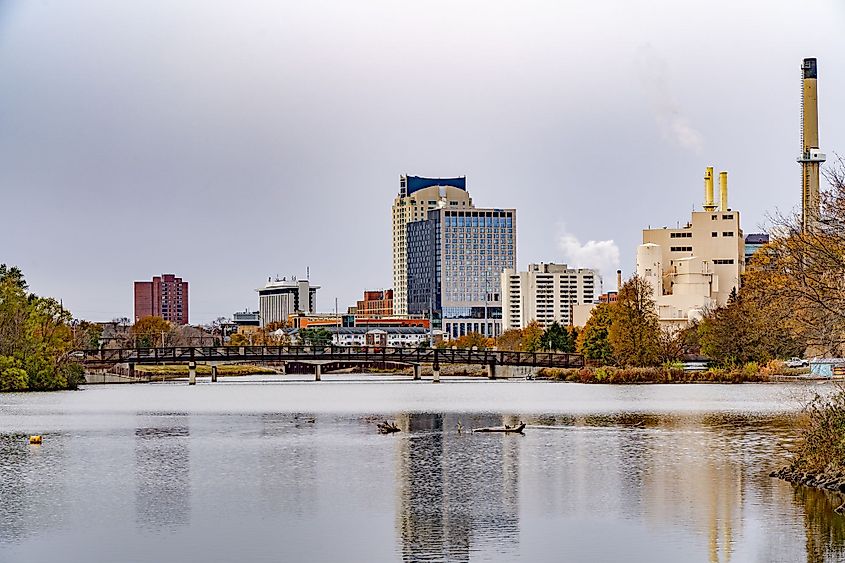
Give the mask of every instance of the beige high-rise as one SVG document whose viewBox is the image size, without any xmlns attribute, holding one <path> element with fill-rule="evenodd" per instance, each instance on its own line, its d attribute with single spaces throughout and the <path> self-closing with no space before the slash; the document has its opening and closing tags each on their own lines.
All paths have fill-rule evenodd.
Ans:
<svg viewBox="0 0 845 563">
<path fill-rule="evenodd" d="M 466 188 L 466 177 L 454 178 L 426 178 L 404 175 L 400 177 L 400 190 L 392 205 L 393 229 L 393 264 L 394 306 L 393 311 L 395 315 L 408 315 L 407 260 L 406 227 L 409 222 L 425 220 L 429 210 L 437 208 L 451 208 L 462 209 L 474 207 Z"/>
</svg>

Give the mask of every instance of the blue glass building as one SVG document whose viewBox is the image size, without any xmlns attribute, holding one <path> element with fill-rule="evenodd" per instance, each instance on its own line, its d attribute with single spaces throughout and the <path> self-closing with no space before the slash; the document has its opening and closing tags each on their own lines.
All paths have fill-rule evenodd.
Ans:
<svg viewBox="0 0 845 563">
<path fill-rule="evenodd" d="M 408 313 L 431 316 L 435 328 L 440 328 L 455 338 L 473 331 L 486 336 L 498 336 L 501 332 L 502 313 L 500 275 L 504 268 L 516 268 L 516 209 L 457 209 L 441 208 L 429 211 L 426 220 L 407 223 Z"/>
</svg>

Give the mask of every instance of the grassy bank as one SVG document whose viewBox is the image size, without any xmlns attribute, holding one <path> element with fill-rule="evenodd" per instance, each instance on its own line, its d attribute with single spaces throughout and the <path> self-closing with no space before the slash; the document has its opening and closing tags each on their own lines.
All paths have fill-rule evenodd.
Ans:
<svg viewBox="0 0 845 563">
<path fill-rule="evenodd" d="M 845 493 L 845 387 L 840 385 L 837 391 L 829 397 L 817 397 L 808 405 L 803 429 L 791 463 L 779 471 L 772 473 L 772 477 L 777 477 L 794 483 L 823 489 L 834 490 Z M 845 504 L 837 508 L 837 512 L 845 513 Z"/>
<path fill-rule="evenodd" d="M 270 368 L 247 364 L 226 364 L 218 366 L 218 376 L 238 376 L 258 374 L 273 374 L 277 372 Z M 136 366 L 136 372 L 144 375 L 168 377 L 187 377 L 189 374 L 187 365 L 165 365 L 161 366 Z M 211 365 L 197 364 L 197 375 L 202 376 L 211 376 Z"/>
<path fill-rule="evenodd" d="M 602 384 L 665 383 L 731 383 L 764 382 L 769 380 L 769 374 L 755 366 L 733 369 L 722 369 L 712 368 L 705 371 L 685 371 L 678 367 L 619 368 L 604 366 L 595 368 L 590 367 L 570 369 L 546 368 L 540 369 L 537 378 L 559 381 Z"/>
</svg>

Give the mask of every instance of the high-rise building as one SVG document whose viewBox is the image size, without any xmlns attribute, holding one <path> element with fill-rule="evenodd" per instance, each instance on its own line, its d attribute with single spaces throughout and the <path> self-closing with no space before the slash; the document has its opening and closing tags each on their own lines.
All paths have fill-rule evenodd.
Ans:
<svg viewBox="0 0 845 563">
<path fill-rule="evenodd" d="M 188 292 L 188 283 L 173 274 L 163 274 L 159 276 L 154 276 L 151 281 L 134 281 L 134 303 L 135 323 L 144 317 L 155 316 L 161 317 L 166 321 L 182 325 L 188 324 L 189 315 L 188 306 L 189 301 Z"/>
<path fill-rule="evenodd" d="M 434 329 L 441 329 L 454 338 L 474 331 L 488 337 L 501 334 L 502 307 L 500 287 L 502 270 L 516 267 L 516 211 L 512 209 L 461 208 L 450 206 L 429 210 L 425 220 L 407 223 L 407 279 L 408 313 L 432 316 Z"/>
<path fill-rule="evenodd" d="M 745 243 L 744 247 L 745 251 L 745 263 L 746 267 L 749 265 L 755 253 L 762 247 L 770 242 L 770 238 L 769 234 L 763 233 L 754 233 L 746 235 L 745 239 Z"/>
<path fill-rule="evenodd" d="M 316 293 L 319 287 L 310 284 L 309 280 L 298 280 L 293 276 L 289 281 L 285 278 L 272 280 L 268 278 L 267 284 L 263 287 L 256 290 L 259 295 L 259 315 L 261 328 L 275 322 L 287 323 L 290 315 L 299 312 L 316 313 Z"/>
<path fill-rule="evenodd" d="M 528 265 L 528 271 L 520 272 L 509 268 L 504 270 L 501 275 L 503 319 L 503 330 L 523 328 L 534 320 L 545 328 L 555 322 L 564 326 L 572 324 L 572 309 L 576 305 L 593 303 L 596 297 L 601 291 L 601 277 L 595 269 L 569 268 L 566 264 L 540 263 Z"/>
<path fill-rule="evenodd" d="M 392 207 L 393 251 L 393 280 L 394 284 L 393 311 L 395 315 L 408 315 L 406 226 L 409 222 L 426 220 L 429 210 L 437 208 L 460 209 L 472 208 L 473 204 L 466 188 L 466 178 L 430 178 L 402 175 L 400 179 L 400 188 Z"/>
<path fill-rule="evenodd" d="M 705 194 L 704 211 L 693 211 L 690 222 L 681 228 L 646 229 L 642 231 L 643 243 L 637 249 L 637 274 L 651 284 L 660 322 L 667 327 L 681 326 L 698 317 L 709 307 L 726 305 L 732 291 L 739 288 L 744 267 L 744 241 L 739 212 L 727 207 L 727 172 L 720 172 L 720 203 L 716 205 L 713 195 L 713 168 L 709 167 L 705 175 Z"/>
</svg>

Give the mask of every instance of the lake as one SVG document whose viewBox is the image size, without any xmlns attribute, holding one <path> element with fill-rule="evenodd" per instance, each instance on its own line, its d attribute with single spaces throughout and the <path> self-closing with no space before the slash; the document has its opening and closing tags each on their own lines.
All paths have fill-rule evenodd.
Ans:
<svg viewBox="0 0 845 563">
<path fill-rule="evenodd" d="M 292 376 L 224 378 L 217 382 L 89 386 L 78 392 L 0 394 L 0 561 L 130 561 L 324 561 L 328 562 L 455 561 L 816 562 L 845 560 L 845 519 L 832 511 L 844 500 L 837 494 L 799 488 L 767 476 L 786 461 L 802 405 L 813 392 L 829 393 L 830 385 L 807 384 L 612 386 L 523 381 L 476 381 L 445 378 L 440 385 L 393 376 L 325 375 L 319 384 Z M 472 428 L 521 422 L 529 424 L 524 435 L 470 433 Z M 375 422 L 396 421 L 402 432 L 379 436 Z M 28 434 L 43 434 L 43 445 L 28 445 Z"/>
</svg>

